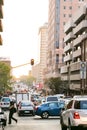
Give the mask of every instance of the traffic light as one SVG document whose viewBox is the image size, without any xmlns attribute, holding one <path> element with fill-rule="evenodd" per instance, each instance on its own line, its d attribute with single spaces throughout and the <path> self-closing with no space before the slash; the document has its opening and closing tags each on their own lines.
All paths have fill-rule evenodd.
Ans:
<svg viewBox="0 0 87 130">
<path fill-rule="evenodd" d="M 34 59 L 31 59 L 31 65 L 34 65 Z"/>
</svg>

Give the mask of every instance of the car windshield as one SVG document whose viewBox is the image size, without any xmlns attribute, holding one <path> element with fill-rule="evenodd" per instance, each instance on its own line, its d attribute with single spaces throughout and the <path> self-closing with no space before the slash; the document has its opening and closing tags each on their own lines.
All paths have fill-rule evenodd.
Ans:
<svg viewBox="0 0 87 130">
<path fill-rule="evenodd" d="M 80 101 L 76 101 L 74 107 L 76 109 L 87 109 L 87 100 L 84 100 Z"/>
</svg>

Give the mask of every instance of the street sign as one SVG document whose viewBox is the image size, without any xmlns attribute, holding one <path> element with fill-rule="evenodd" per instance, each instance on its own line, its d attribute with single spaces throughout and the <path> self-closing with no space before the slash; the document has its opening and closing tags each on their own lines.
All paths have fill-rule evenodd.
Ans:
<svg viewBox="0 0 87 130">
<path fill-rule="evenodd" d="M 86 79 L 86 62 L 80 62 L 80 73 L 81 79 Z"/>
</svg>

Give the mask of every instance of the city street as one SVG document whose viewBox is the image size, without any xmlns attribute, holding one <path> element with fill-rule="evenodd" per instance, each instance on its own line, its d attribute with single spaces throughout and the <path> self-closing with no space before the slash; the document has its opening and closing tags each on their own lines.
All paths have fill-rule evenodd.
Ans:
<svg viewBox="0 0 87 130">
<path fill-rule="evenodd" d="M 30 116 L 26 116 L 28 117 L 24 116 L 18 117 L 16 113 L 14 116 L 14 117 L 18 118 L 18 123 L 16 124 L 13 120 L 11 125 L 6 124 L 8 125 L 5 127 L 5 130 L 16 130 L 14 129 L 19 130 L 19 129 L 22 130 L 62 130 L 60 128 L 59 117 L 51 117 L 48 119 L 41 119 L 41 118 L 37 116 L 34 117 Z"/>
</svg>

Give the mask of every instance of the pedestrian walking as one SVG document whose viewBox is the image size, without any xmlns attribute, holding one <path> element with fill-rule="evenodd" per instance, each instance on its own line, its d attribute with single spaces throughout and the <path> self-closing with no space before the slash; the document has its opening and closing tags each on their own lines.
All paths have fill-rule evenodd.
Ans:
<svg viewBox="0 0 87 130">
<path fill-rule="evenodd" d="M 14 103 L 13 101 L 10 102 L 9 113 L 9 120 L 8 124 L 9 124 L 13 123 L 11 122 L 12 118 L 17 124 L 17 119 L 13 117 L 14 113 L 15 113 L 14 108 L 15 108 Z"/>
</svg>

